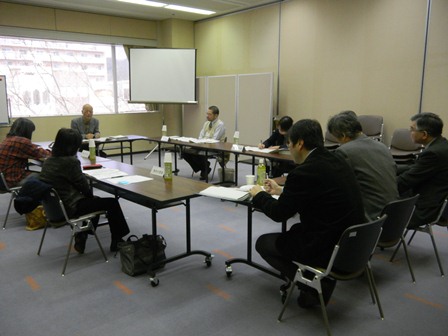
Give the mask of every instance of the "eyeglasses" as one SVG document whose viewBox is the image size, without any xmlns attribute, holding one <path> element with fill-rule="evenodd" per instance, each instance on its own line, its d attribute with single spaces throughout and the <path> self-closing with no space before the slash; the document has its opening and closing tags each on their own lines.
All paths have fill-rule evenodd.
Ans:
<svg viewBox="0 0 448 336">
<path fill-rule="evenodd" d="M 421 130 L 415 129 L 415 128 L 411 126 L 410 129 L 411 132 L 427 132 L 425 130 Z"/>
</svg>

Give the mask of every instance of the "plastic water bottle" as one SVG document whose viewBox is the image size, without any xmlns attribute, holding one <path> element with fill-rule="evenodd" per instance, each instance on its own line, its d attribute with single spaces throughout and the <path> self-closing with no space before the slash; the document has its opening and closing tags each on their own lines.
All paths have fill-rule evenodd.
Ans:
<svg viewBox="0 0 448 336">
<path fill-rule="evenodd" d="M 266 176 L 266 167 L 264 163 L 264 159 L 260 157 L 259 162 L 257 169 L 257 184 L 263 187 Z"/>
<path fill-rule="evenodd" d="M 167 126 L 166 125 L 162 125 L 162 136 L 166 136 L 167 134 Z"/>
<path fill-rule="evenodd" d="M 91 164 L 95 164 L 96 162 L 96 147 L 94 139 L 89 139 L 89 158 L 91 162 Z"/>
<path fill-rule="evenodd" d="M 172 181 L 172 158 L 171 153 L 165 153 L 164 158 L 164 180 L 167 181 Z"/>
<path fill-rule="evenodd" d="M 234 139 L 232 140 L 234 140 L 234 144 L 239 144 L 239 131 L 235 131 L 234 135 Z"/>
</svg>

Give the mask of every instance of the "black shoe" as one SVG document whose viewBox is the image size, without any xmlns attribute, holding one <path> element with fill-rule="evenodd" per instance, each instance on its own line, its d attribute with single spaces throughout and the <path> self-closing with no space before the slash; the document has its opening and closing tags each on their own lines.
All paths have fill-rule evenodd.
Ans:
<svg viewBox="0 0 448 336">
<path fill-rule="evenodd" d="M 85 250 L 86 242 L 88 236 L 86 232 L 80 232 L 75 235 L 75 241 L 74 248 L 79 254 L 83 254 Z"/>
<path fill-rule="evenodd" d="M 207 176 L 210 174 L 211 170 L 211 168 L 208 168 L 207 170 L 207 174 L 205 174 L 201 171 L 200 181 L 201 180 L 206 180 Z"/>
<path fill-rule="evenodd" d="M 118 243 L 123 242 L 125 241 L 121 238 L 118 240 L 112 240 L 110 246 L 110 251 L 113 252 L 117 252 L 119 251 L 118 244 Z"/>
<path fill-rule="evenodd" d="M 316 290 L 310 288 L 309 290 L 301 290 L 299 296 L 297 300 L 298 305 L 302 308 L 307 309 L 320 305 L 320 302 L 318 294 Z M 324 299 L 325 306 L 327 305 L 335 288 L 336 282 L 334 279 L 324 278 L 321 282 L 323 299 Z"/>
</svg>

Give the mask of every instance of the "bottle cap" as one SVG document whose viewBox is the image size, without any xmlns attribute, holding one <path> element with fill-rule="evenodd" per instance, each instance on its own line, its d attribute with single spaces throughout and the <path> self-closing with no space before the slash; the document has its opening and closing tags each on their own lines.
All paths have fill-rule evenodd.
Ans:
<svg viewBox="0 0 448 336">
<path fill-rule="evenodd" d="M 89 139 L 89 147 L 95 147 L 95 143 L 94 139 Z"/>
<path fill-rule="evenodd" d="M 166 132 L 167 130 L 167 126 L 166 125 L 162 125 L 162 132 Z"/>
<path fill-rule="evenodd" d="M 234 136 L 234 138 L 239 138 L 239 131 L 235 131 Z"/>
<path fill-rule="evenodd" d="M 167 163 L 172 163 L 172 158 L 171 153 L 165 153 L 164 158 L 164 162 Z"/>
<path fill-rule="evenodd" d="M 259 164 L 264 164 L 264 159 L 262 158 L 259 159 Z"/>
</svg>

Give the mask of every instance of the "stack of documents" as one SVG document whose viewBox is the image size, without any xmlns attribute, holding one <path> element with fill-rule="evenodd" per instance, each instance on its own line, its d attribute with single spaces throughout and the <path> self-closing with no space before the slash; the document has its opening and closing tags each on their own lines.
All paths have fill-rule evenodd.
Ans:
<svg viewBox="0 0 448 336">
<path fill-rule="evenodd" d="M 250 197 L 250 193 L 246 191 L 242 191 L 235 188 L 231 188 L 216 186 L 211 186 L 206 189 L 200 192 L 199 194 L 205 196 L 217 198 L 226 200 L 235 201 L 242 201 Z"/>
<path fill-rule="evenodd" d="M 106 168 L 102 168 L 102 169 L 89 170 L 85 170 L 84 173 L 85 174 L 94 178 L 98 180 L 108 179 L 113 178 L 120 177 L 128 175 L 128 174 L 117 169 Z"/>
<path fill-rule="evenodd" d="M 221 141 L 214 139 L 200 139 L 189 137 L 171 136 L 170 139 L 183 142 L 200 143 L 217 143 Z"/>
</svg>

